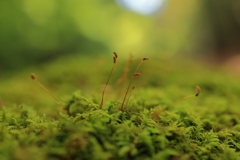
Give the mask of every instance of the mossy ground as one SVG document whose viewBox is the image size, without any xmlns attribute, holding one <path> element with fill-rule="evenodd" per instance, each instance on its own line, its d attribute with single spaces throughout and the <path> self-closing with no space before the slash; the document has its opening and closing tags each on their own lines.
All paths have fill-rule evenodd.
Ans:
<svg viewBox="0 0 240 160">
<path fill-rule="evenodd" d="M 143 75 L 134 78 L 133 84 L 137 86 L 133 91 L 128 105 L 123 112 L 119 111 L 124 93 L 120 90 L 127 87 L 128 78 L 125 85 L 115 83 L 123 73 L 127 59 L 122 59 L 120 54 L 118 61 L 106 92 L 103 109 L 98 109 L 101 98 L 101 91 L 107 79 L 112 63 L 112 57 L 69 57 L 57 60 L 49 64 L 27 69 L 18 73 L 8 75 L 8 78 L 1 78 L 0 139 L 0 160 L 11 159 L 28 160 L 37 159 L 100 159 L 152 159 L 193 160 L 197 159 L 216 160 L 231 160 L 240 159 L 240 101 L 239 97 L 240 93 L 239 77 L 231 74 L 226 70 L 213 68 L 191 60 L 180 61 L 176 59 L 164 60 L 149 57 L 149 61 L 144 62 L 139 71 Z M 36 72 L 38 80 L 46 86 L 69 110 L 72 117 L 68 117 L 58 104 L 30 79 L 30 73 Z M 155 113 L 174 101 L 195 93 L 195 85 L 201 86 L 202 91 L 199 97 L 193 97 L 173 105 L 154 119 L 150 119 Z M 128 77 L 132 75 L 141 57 L 134 59 L 130 67 Z"/>
</svg>

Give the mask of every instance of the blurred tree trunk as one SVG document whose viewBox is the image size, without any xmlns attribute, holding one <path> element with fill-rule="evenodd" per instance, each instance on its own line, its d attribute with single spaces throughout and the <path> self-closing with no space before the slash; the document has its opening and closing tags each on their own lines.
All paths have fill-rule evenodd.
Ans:
<svg viewBox="0 0 240 160">
<path fill-rule="evenodd" d="M 235 55 L 240 53 L 240 0 L 204 0 L 203 2 L 204 20 L 206 23 L 206 27 L 208 27 L 203 29 L 209 29 L 208 33 L 212 34 L 207 36 L 213 41 L 213 51 L 217 57 L 217 58 L 222 59 Z"/>
</svg>

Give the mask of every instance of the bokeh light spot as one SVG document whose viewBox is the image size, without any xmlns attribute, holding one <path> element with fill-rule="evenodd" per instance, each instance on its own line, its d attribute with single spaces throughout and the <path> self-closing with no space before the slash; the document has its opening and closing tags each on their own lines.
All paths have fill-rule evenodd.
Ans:
<svg viewBox="0 0 240 160">
<path fill-rule="evenodd" d="M 119 4 L 124 7 L 128 9 L 138 13 L 140 14 L 147 15 L 152 14 L 158 11 L 164 3 L 165 0 L 116 0 L 118 4 Z"/>
</svg>

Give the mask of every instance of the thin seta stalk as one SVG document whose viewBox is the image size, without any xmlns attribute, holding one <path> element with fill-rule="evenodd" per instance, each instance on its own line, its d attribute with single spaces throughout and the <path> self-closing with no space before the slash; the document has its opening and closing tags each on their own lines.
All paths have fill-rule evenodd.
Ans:
<svg viewBox="0 0 240 160">
<path fill-rule="evenodd" d="M 99 106 L 99 109 L 102 109 L 104 101 L 104 96 L 106 88 L 109 82 L 109 80 L 111 76 L 113 71 L 116 64 L 116 63 L 118 56 L 116 52 L 113 52 L 114 55 L 113 60 L 113 66 L 109 75 L 105 86 L 102 92 L 102 98 L 101 102 Z"/>
<path fill-rule="evenodd" d="M 130 97 L 131 97 L 132 93 L 132 91 L 137 87 L 134 85 L 131 90 L 127 99 L 126 104 L 126 108 L 128 106 Z"/>
<path fill-rule="evenodd" d="M 197 93 L 194 94 L 189 96 L 184 97 L 181 99 L 168 105 L 168 106 L 163 109 L 159 111 L 151 117 L 153 118 L 151 119 L 154 119 L 162 112 L 167 109 L 174 104 L 179 102 L 187 98 L 193 97 L 194 96 L 198 96 L 200 93 L 201 92 L 201 88 L 198 86 L 196 86 Z"/>
<path fill-rule="evenodd" d="M 38 81 L 36 76 L 33 72 L 31 75 L 31 78 L 42 88 L 52 97 L 53 97 L 56 101 L 63 109 L 70 118 L 70 115 L 68 111 L 67 110 L 59 100 L 46 88 Z"/>
<path fill-rule="evenodd" d="M 129 58 L 126 63 L 122 76 L 118 79 L 114 85 L 116 85 L 114 86 L 118 85 L 120 89 L 119 89 L 115 100 L 117 101 L 121 96 L 123 93 L 124 95 L 124 88 L 127 78 L 129 71 L 129 67 L 132 61 L 133 56 L 132 55 L 131 53 L 129 56 Z"/>
<path fill-rule="evenodd" d="M 129 89 L 133 80 L 133 79 L 135 76 L 139 76 L 142 74 L 138 73 L 137 72 L 142 63 L 146 60 L 148 60 L 148 58 L 143 58 L 137 67 L 134 73 L 131 78 L 128 86 L 125 94 L 124 97 L 123 101 L 121 105 L 120 110 L 123 111 L 125 102 L 126 100 L 127 94 L 128 96 Z"/>
</svg>

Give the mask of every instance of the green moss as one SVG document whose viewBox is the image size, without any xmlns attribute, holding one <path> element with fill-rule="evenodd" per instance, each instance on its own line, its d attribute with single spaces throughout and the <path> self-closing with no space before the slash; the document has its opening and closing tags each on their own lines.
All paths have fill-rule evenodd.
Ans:
<svg viewBox="0 0 240 160">
<path fill-rule="evenodd" d="M 93 70 L 86 71 L 85 59 L 68 58 L 57 62 L 48 66 L 52 72 L 60 68 L 77 80 L 67 79 L 60 71 L 52 74 L 46 73 L 44 83 L 53 85 L 50 90 L 62 96 L 61 100 L 71 115 L 70 118 L 51 98 L 43 96 L 41 88 L 32 94 L 27 93 L 38 87 L 20 79 L 28 79 L 18 75 L 12 79 L 22 83 L 13 85 L 13 87 L 30 86 L 28 90 L 20 90 L 23 95 L 22 101 L 28 105 L 14 105 L 19 99 L 14 100 L 14 95 L 10 96 L 1 92 L 7 102 L 5 106 L 1 106 L 0 113 L 0 159 L 81 159 L 90 160 L 110 159 L 134 159 L 138 160 L 145 159 L 154 159 L 209 160 L 218 160 L 222 159 L 235 160 L 240 158 L 240 124 L 239 97 L 240 89 L 238 85 L 239 78 L 228 76 L 222 71 L 215 72 L 203 68 L 198 64 L 194 64 L 186 60 L 186 66 L 175 61 L 174 65 L 170 65 L 166 68 L 163 61 L 151 60 L 150 64 L 144 64 L 141 69 L 142 76 L 137 78 L 133 82 L 137 87 L 133 92 L 128 105 L 123 112 L 119 110 L 122 101 L 123 95 L 119 97 L 113 83 L 120 77 L 121 69 L 117 67 L 123 62 L 119 62 L 114 73 L 106 94 L 106 99 L 102 110 L 98 109 L 101 96 L 101 90 L 99 86 L 104 83 L 104 76 L 106 80 L 108 72 L 102 74 Z M 201 86 L 202 92 L 199 97 L 185 100 L 172 106 L 160 114 L 153 121 L 152 116 L 167 105 L 183 97 L 192 93 L 196 85 Z M 3 87 L 12 83 L 10 79 L 1 83 Z M 76 64 L 82 62 L 85 66 L 76 69 Z M 75 91 L 79 83 L 84 86 L 80 87 L 81 91 Z M 196 66 L 198 73 L 192 68 L 186 67 L 190 65 Z M 72 63 L 68 69 L 64 68 L 68 63 Z M 96 61 L 90 57 L 87 62 Z M 66 89 L 68 84 L 72 90 Z M 24 71 L 19 75 L 25 75 Z M 34 101 L 28 100 L 32 97 Z M 231 82 L 226 85 L 226 81 Z M 56 86 L 60 88 L 54 90 Z M 15 94 L 19 93 L 17 89 Z"/>
</svg>

